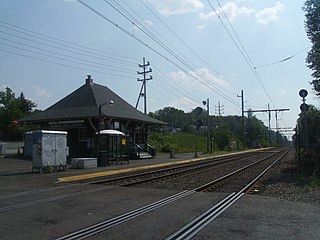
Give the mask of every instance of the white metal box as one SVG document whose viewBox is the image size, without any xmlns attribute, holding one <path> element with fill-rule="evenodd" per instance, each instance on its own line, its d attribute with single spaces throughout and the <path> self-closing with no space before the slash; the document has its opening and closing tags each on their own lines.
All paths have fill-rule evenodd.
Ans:
<svg viewBox="0 0 320 240">
<path fill-rule="evenodd" d="M 77 168 L 81 169 L 90 168 L 96 168 L 97 166 L 97 158 L 72 158 L 71 161 L 71 168 Z"/>
<path fill-rule="evenodd" d="M 55 167 L 66 166 L 66 161 L 68 153 L 67 140 L 67 132 L 61 131 L 38 130 L 33 132 L 32 140 L 33 142 L 33 168 L 43 168 L 49 166 Z"/>
</svg>

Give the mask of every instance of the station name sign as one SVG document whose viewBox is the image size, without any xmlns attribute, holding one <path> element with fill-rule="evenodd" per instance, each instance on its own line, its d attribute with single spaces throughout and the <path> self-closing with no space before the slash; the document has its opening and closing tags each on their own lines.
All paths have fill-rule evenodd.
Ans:
<svg viewBox="0 0 320 240">
<path fill-rule="evenodd" d="M 84 120 L 73 120 L 71 121 L 53 121 L 49 122 L 49 128 L 52 130 L 61 130 L 72 129 L 83 128 L 85 127 L 85 123 Z"/>
</svg>

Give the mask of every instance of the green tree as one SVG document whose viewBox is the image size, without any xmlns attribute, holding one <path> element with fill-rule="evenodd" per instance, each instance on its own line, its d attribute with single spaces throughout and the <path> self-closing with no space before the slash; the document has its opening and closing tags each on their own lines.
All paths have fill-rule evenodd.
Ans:
<svg viewBox="0 0 320 240">
<path fill-rule="evenodd" d="M 149 116 L 153 117 L 167 123 L 169 127 L 176 128 L 182 128 L 189 129 L 189 127 L 191 124 L 191 120 L 187 113 L 186 114 L 183 110 L 177 109 L 173 107 L 165 107 L 165 108 L 158 110 L 154 113 L 149 113 Z"/>
<path fill-rule="evenodd" d="M 215 131 L 213 135 L 214 136 L 214 140 L 219 150 L 225 150 L 229 145 L 231 138 L 231 134 L 229 130 L 223 129 L 219 129 Z"/>
<path fill-rule="evenodd" d="M 303 154 L 301 163 L 304 171 L 308 174 L 313 175 L 320 175 L 320 124 L 319 126 L 320 120 L 320 111 L 313 106 L 311 104 L 308 111 L 299 115 L 298 124 L 300 128 L 300 143 L 303 150 Z M 295 140 L 297 137 L 295 135 Z M 306 148 L 308 144 L 308 149 Z"/>
<path fill-rule="evenodd" d="M 307 66 L 313 71 L 312 74 L 313 79 L 311 83 L 316 91 L 317 95 L 320 95 L 320 0 L 306 0 L 303 9 L 305 13 L 305 27 L 307 35 L 310 40 L 312 44 L 312 48 L 308 53 L 306 60 Z"/>
<path fill-rule="evenodd" d="M 16 138 L 22 135 L 23 130 L 18 124 L 17 120 L 21 118 L 27 114 L 32 112 L 32 109 L 37 106 L 34 102 L 25 98 L 22 92 L 19 97 L 15 97 L 15 95 L 8 86 L 4 91 L 0 91 L 0 137 L 5 140 L 16 140 Z"/>
</svg>

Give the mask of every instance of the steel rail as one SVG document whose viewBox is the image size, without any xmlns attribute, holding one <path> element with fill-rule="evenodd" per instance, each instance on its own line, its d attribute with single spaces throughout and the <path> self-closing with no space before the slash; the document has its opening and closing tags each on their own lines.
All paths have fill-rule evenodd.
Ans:
<svg viewBox="0 0 320 240">
<path fill-rule="evenodd" d="M 90 181 L 90 184 L 98 184 L 109 183 L 119 181 L 129 180 L 134 178 L 137 177 L 141 177 L 150 175 L 155 174 L 161 174 L 167 172 L 178 170 L 182 170 L 179 173 L 182 173 L 199 169 L 199 170 L 203 168 L 211 167 L 232 161 L 234 161 L 240 159 L 244 159 L 248 157 L 260 154 L 265 152 L 256 152 L 250 153 L 252 152 L 248 153 L 247 153 L 236 156 L 226 156 L 210 158 L 208 159 L 195 162 L 188 163 L 184 163 L 179 166 L 169 167 L 153 170 L 145 172 L 132 174 L 126 176 L 122 176 L 106 179 L 97 180 L 93 181 Z M 136 184 L 134 183 L 130 183 L 121 185 L 119 186 L 128 186 Z M 141 180 L 141 182 L 147 181 L 149 180 Z M 140 183 L 139 179 L 136 183 Z M 175 174 L 179 174 L 177 173 L 173 173 L 173 175 Z M 184 168 L 188 168 L 184 170 L 183 171 Z M 170 175 L 170 173 L 167 174 Z"/>
<path fill-rule="evenodd" d="M 117 225 L 154 210 L 175 201 L 181 198 L 183 198 L 190 195 L 194 193 L 193 189 L 189 191 L 186 190 L 153 203 L 138 209 L 132 211 L 127 213 L 105 221 L 99 223 L 91 226 L 69 234 L 59 238 L 56 240 L 60 240 L 83 239 L 90 237 Z"/>
<path fill-rule="evenodd" d="M 46 192 L 55 191 L 53 190 L 58 190 L 74 186 L 78 186 L 81 184 L 67 184 L 69 185 L 65 185 L 52 187 L 38 189 L 27 191 L 13 193 L 4 195 L 0 195 L 0 200 L 5 199 L 19 197 L 24 196 L 41 193 Z M 82 184 L 80 185 L 84 185 L 86 184 Z"/>
<path fill-rule="evenodd" d="M 18 204 L 10 205 L 11 206 L 0 207 L 0 212 L 4 212 L 21 208 L 50 202 L 60 200 L 71 197 L 83 195 L 96 192 L 103 191 L 108 188 L 110 188 L 107 186 L 86 190 L 81 190 L 76 192 L 64 194 L 59 196 L 51 197 Z M 24 196 L 38 193 L 43 192 L 48 192 L 54 190 L 75 186 L 75 184 L 67 184 L 69 185 L 59 186 L 55 187 L 29 191 L 4 195 L 0 196 L 0 200 L 10 198 Z M 262 152 L 256 152 L 252 153 L 241 154 L 240 156 L 233 157 L 235 156 L 223 156 L 221 161 L 210 159 L 207 163 L 209 162 L 213 166 L 237 159 L 245 158 L 249 156 L 255 155 Z M 111 181 L 121 180 L 135 177 L 139 177 L 141 175 L 148 175 L 153 173 L 153 171 L 145 173 L 139 173 L 127 176 L 120 177 L 108 179 Z M 92 182 L 88 182 L 79 184 L 78 186 L 83 186 L 98 183 L 100 181 L 94 181 Z M 156 172 L 169 171 L 167 167 L 166 169 L 160 169 L 154 171 Z M 171 168 L 169 169 L 184 168 L 189 166 L 179 166 Z M 185 170 L 188 171 L 194 171 L 198 167 L 193 167 L 195 168 Z M 201 165 L 205 164 L 205 162 L 200 163 L 198 162 L 193 165 Z M 204 166 L 198 166 L 199 169 L 204 168 Z M 109 181 L 107 180 L 102 180 L 102 182 Z M 172 173 L 175 174 L 180 174 L 178 173 Z M 208 165 L 205 166 L 208 167 Z"/>
<path fill-rule="evenodd" d="M 220 182 L 229 178 L 255 165 L 259 164 L 259 163 L 268 159 L 274 156 L 280 152 L 273 152 L 272 154 L 257 161 L 243 167 L 221 177 L 205 184 L 195 189 L 197 191 L 204 191 L 207 189 L 208 189 L 214 185 L 215 185 Z"/>
<path fill-rule="evenodd" d="M 197 188 L 190 190 L 183 191 L 171 196 L 153 203 L 141 208 L 132 211 L 114 218 L 98 223 L 88 227 L 58 238 L 58 240 L 84 239 L 93 236 L 106 230 L 112 227 L 144 214 L 154 210 L 177 200 L 188 196 L 200 190 L 202 186 Z M 232 193 L 206 212 L 205 219 L 210 219 L 215 218 L 219 215 L 224 211 L 242 196 L 244 192 L 238 193 Z M 196 222 L 196 224 L 201 226 L 203 221 L 200 216 L 192 222 Z M 271 157 L 280 152 L 272 153 Z M 191 226 L 195 225 L 190 223 Z M 212 220 L 207 223 L 207 224 L 212 221 Z M 201 221 L 201 224 L 198 222 Z"/>
<path fill-rule="evenodd" d="M 33 190 L 14 193 L 4 195 L 0 195 L 0 200 L 30 195 L 35 194 L 57 190 L 77 186 L 83 186 L 93 184 L 98 184 L 105 183 L 122 180 L 135 177 L 145 176 L 151 174 L 164 172 L 163 171 L 177 170 L 179 169 L 188 167 L 187 163 L 180 166 L 176 166 L 163 169 L 159 169 L 151 171 L 140 173 L 131 174 L 128 176 L 116 177 L 108 179 L 96 180 L 88 182 L 85 182 L 65 185 L 46 188 L 44 188 Z M 222 164 L 223 163 L 234 160 L 241 159 L 241 158 L 256 155 L 264 152 L 260 151 L 262 152 L 251 152 L 243 154 L 241 153 L 237 154 L 237 156 L 218 156 L 214 158 L 202 161 L 203 162 L 192 163 L 195 165 L 206 164 L 214 161 L 214 165 Z"/>
<path fill-rule="evenodd" d="M 143 183 L 150 182 L 155 180 L 159 180 L 165 178 L 171 177 L 178 176 L 184 173 L 194 172 L 196 170 L 200 170 L 204 168 L 207 170 L 208 166 L 199 166 L 201 167 L 197 167 L 189 169 L 188 169 L 175 173 L 169 173 L 167 174 L 146 179 L 138 180 L 134 182 L 122 184 L 120 186 L 126 187 L 136 185 Z M 261 162 L 273 156 L 279 152 L 273 152 L 272 154 L 253 163 L 245 166 L 220 178 L 219 178 L 197 188 L 196 187 L 196 191 L 203 191 L 207 188 L 220 182 L 236 174 Z M 211 165 L 209 165 L 209 167 L 219 165 L 220 161 L 219 163 Z M 225 160 L 223 163 L 227 162 L 229 160 Z"/>
<path fill-rule="evenodd" d="M 237 193 L 234 192 L 199 216 L 189 223 L 165 239 L 168 240 L 187 240 L 192 238 L 206 226 L 210 223 L 227 209 L 234 203 L 238 200 L 251 188 L 256 184 L 258 180 L 262 178 L 264 174 L 268 171 L 281 159 L 289 152 L 287 150 L 280 156 L 270 165 L 261 173 L 253 180 Z"/>
<path fill-rule="evenodd" d="M 199 171 L 203 169 L 207 169 L 213 167 L 219 166 L 226 163 L 241 159 L 243 160 L 247 158 L 261 153 L 261 152 L 255 154 L 248 154 L 235 157 L 231 157 L 224 159 L 220 160 L 214 159 L 206 160 L 202 162 L 197 162 L 189 163 L 188 165 L 178 166 L 170 168 L 160 169 L 152 171 L 145 172 L 140 174 L 139 173 L 127 176 L 103 180 L 94 182 L 95 183 L 109 183 L 115 181 L 121 181 L 132 180 L 136 177 L 142 177 L 142 176 L 146 177 L 150 176 L 149 178 L 142 179 L 138 179 L 132 182 L 119 184 L 118 186 L 126 187 L 161 179 L 166 178 L 178 176 L 184 174 L 186 174 L 190 172 Z M 163 175 L 153 176 L 155 174 L 161 174 Z M 179 170 L 176 172 L 171 172 L 175 170 Z"/>
<path fill-rule="evenodd" d="M 4 207 L 0 207 L 0 212 L 4 212 L 12 210 L 35 205 L 39 204 L 46 203 L 67 198 L 78 196 L 91 193 L 102 191 L 110 187 L 103 186 L 105 187 L 100 187 L 92 189 L 86 190 L 70 193 L 65 194 L 58 196 L 46 198 L 28 202 L 12 205 Z"/>
</svg>

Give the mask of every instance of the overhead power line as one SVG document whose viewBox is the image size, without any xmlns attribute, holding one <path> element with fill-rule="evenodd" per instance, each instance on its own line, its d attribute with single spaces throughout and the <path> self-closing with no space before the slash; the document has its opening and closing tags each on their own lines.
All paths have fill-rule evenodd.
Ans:
<svg viewBox="0 0 320 240">
<path fill-rule="evenodd" d="M 68 64 L 66 64 L 59 62 L 54 61 L 41 58 L 28 55 L 11 51 L 3 49 L 0 49 L 0 51 L 1 51 L 12 54 L 21 56 L 32 59 L 37 60 L 43 62 L 54 64 L 58 65 L 75 69 L 83 70 L 88 71 L 99 73 L 107 75 L 121 77 L 125 78 L 129 78 L 132 79 L 132 77 L 128 76 L 127 76 L 116 74 L 100 71 L 99 71 L 92 69 L 80 67 Z"/>
<path fill-rule="evenodd" d="M 254 65 L 251 59 L 241 41 L 239 37 L 227 16 L 223 8 L 218 0 L 217 1 L 219 5 L 221 10 L 226 18 L 232 30 L 238 41 L 238 44 L 237 42 L 223 21 L 219 14 L 218 14 L 216 9 L 215 9 L 210 1 L 211 0 L 207 0 L 208 3 L 213 10 L 231 39 L 234 43 L 247 64 L 255 77 L 258 81 L 266 95 L 272 104 L 274 105 L 274 104 L 266 88 L 263 83 L 261 78 L 257 71 L 254 69 Z"/>
<path fill-rule="evenodd" d="M 134 66 L 136 65 L 136 61 L 140 60 L 139 59 L 128 56 L 113 53 L 100 49 L 98 49 L 86 46 L 73 42 L 66 41 L 52 36 L 47 35 L 25 28 L 12 24 L 5 22 L 0 20 L 0 23 L 2 23 L 2 27 L 8 29 L 34 37 L 53 43 L 58 44 L 62 46 L 67 46 L 67 47 L 83 51 L 97 55 L 107 58 L 117 60 L 121 60 L 121 61 L 133 64 Z M 115 57 L 105 56 L 107 55 L 105 54 L 114 56 Z M 132 61 L 128 61 L 128 59 L 134 60 Z M 77 48 L 73 47 L 76 46 L 81 48 Z M 38 36 L 46 37 L 42 38 Z M 61 43 L 57 43 L 56 41 L 60 42 Z"/>
<path fill-rule="evenodd" d="M 40 36 L 46 36 L 44 37 L 40 37 L 37 35 L 22 31 L 2 25 L 0 23 L 0 27 L 1 27 L 19 34 L 19 35 L 5 31 L 0 31 L 1 32 L 7 35 L 12 36 L 16 38 L 19 38 L 19 40 L 25 40 L 39 44 L 70 52 L 85 56 L 103 60 L 108 60 L 108 62 L 113 62 L 122 64 L 127 65 L 136 66 L 136 65 L 133 61 L 129 61 L 124 59 L 107 56 L 104 54 L 98 53 L 90 50 L 86 50 L 86 48 L 84 47 L 74 47 L 73 45 L 77 46 L 77 44 L 75 43 L 67 42 L 68 44 L 62 43 L 66 41 L 64 41 L 56 38 L 52 38 L 58 40 L 56 41 L 51 39 L 51 37 L 39 33 Z M 27 30 L 23 28 L 20 29 L 24 29 L 26 32 Z M 25 37 L 28 36 L 32 38 Z M 43 42 L 40 41 L 45 41 Z"/>
<path fill-rule="evenodd" d="M 219 73 L 212 67 L 196 52 L 181 38 L 180 38 L 178 34 L 174 31 L 156 14 L 154 12 L 148 5 L 143 2 L 143 0 L 140 0 L 141 3 L 157 18 L 172 34 L 188 49 L 195 55 L 208 67 L 214 72 L 218 75 L 221 76 L 221 74 Z"/>
<path fill-rule="evenodd" d="M 90 59 L 81 59 L 67 54 L 59 53 L 55 51 L 50 51 L 50 50 L 37 47 L 26 44 L 20 42 L 14 41 L 11 39 L 1 38 L 0 36 L 0 40 L 4 40 L 8 42 L 17 44 L 18 46 L 15 46 L 10 44 L 2 43 L 0 42 L 2 45 L 34 53 L 48 57 L 49 57 L 66 61 L 93 67 L 102 68 L 108 70 L 127 73 L 132 73 L 135 71 L 125 68 L 123 68 L 110 65 L 89 60 Z M 24 46 L 29 48 L 39 50 L 43 52 L 38 52 L 33 50 L 27 49 L 20 47 L 20 46 Z M 46 54 L 46 53 L 50 53 L 58 56 L 62 56 L 62 57 L 58 57 Z M 65 58 L 61 58 L 63 57 L 67 57 Z"/>
<path fill-rule="evenodd" d="M 256 68 L 254 69 L 261 68 L 273 65 L 284 62 L 290 60 L 296 56 L 300 54 L 310 48 L 310 46 L 309 46 L 294 54 L 281 60 L 277 61 L 262 65 L 253 67 Z"/>
<path fill-rule="evenodd" d="M 11 45 L 12 44 L 1 43 L 0 41 L 0 45 L 1 45 L 17 49 L 28 52 L 37 54 L 43 56 L 55 59 L 82 65 L 87 66 L 89 66 L 102 69 L 106 69 L 110 71 L 120 72 L 129 73 L 134 73 L 127 70 L 126 71 L 118 69 L 114 69 L 109 67 L 105 67 L 109 65 L 102 64 L 95 62 L 93 62 L 95 64 L 92 64 L 88 63 L 93 61 L 91 61 L 83 59 L 78 60 L 80 59 L 73 60 L 76 59 L 71 56 L 66 55 L 57 53 L 43 49 L 39 48 L 32 47 L 35 49 L 37 49 L 46 52 L 46 53 L 35 51 L 35 50 L 28 49 L 17 46 Z M 47 53 L 49 53 L 57 55 L 58 56 L 55 56 L 48 54 Z M 63 56 L 64 57 L 59 57 L 59 56 Z M 64 58 L 67 57 L 69 58 Z"/>
<path fill-rule="evenodd" d="M 87 4 L 85 3 L 81 0 L 76 0 L 80 3 L 101 17 L 110 23 L 118 28 L 125 33 L 133 38 L 140 43 L 154 52 L 161 57 L 179 68 L 189 76 L 200 82 L 202 84 L 206 86 L 231 103 L 238 107 L 238 103 L 234 100 L 222 92 L 216 87 L 214 86 L 210 83 L 205 82 L 205 78 L 200 74 L 196 71 L 193 70 L 191 66 L 178 56 L 173 53 L 173 52 L 160 42 L 149 34 L 147 33 L 140 27 L 135 24 L 138 28 L 142 31 L 154 41 L 176 59 L 180 61 L 182 64 L 195 73 L 195 75 L 196 75 L 202 79 L 203 80 L 201 80 L 193 75 L 189 72 L 173 61 L 159 51 L 149 45 L 133 34 L 132 34 L 127 30 L 104 15 Z M 131 23 L 135 23 L 134 22 L 126 17 Z"/>
<path fill-rule="evenodd" d="M 203 63 L 216 74 L 220 77 L 224 77 L 206 61 L 194 50 L 173 30 L 167 24 L 142 0 L 139 1 L 150 11 L 152 15 L 156 17 L 158 21 L 164 25 L 181 43 L 197 57 Z M 223 80 L 228 82 L 233 85 L 237 88 L 240 89 L 240 88 L 233 83 L 228 80 L 224 78 L 223 79 Z M 227 91 L 230 93 L 232 92 L 228 90 L 228 89 L 223 88 L 223 90 Z M 232 91 L 233 96 L 237 94 L 233 92 Z"/>
</svg>

